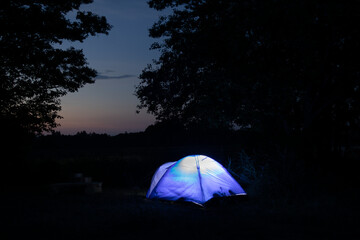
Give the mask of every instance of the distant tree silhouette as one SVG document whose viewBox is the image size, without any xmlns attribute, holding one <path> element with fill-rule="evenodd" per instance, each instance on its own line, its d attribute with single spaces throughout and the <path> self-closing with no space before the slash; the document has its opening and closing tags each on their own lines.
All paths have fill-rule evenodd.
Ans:
<svg viewBox="0 0 360 240">
<path fill-rule="evenodd" d="M 142 80 L 135 92 L 141 102 L 139 108 L 145 108 L 160 121 L 175 119 L 181 120 L 183 124 L 200 123 L 209 127 L 226 127 L 241 126 L 268 133 L 272 137 L 288 144 L 289 137 L 293 136 L 312 149 L 312 154 L 318 154 L 321 148 L 330 151 L 337 149 L 339 136 L 358 129 L 360 117 L 360 44 L 359 9 L 346 1 L 334 0 L 330 1 L 304 0 L 300 1 L 274 0 L 265 1 L 251 0 L 227 0 L 223 1 L 209 0 L 200 1 L 186 0 L 151 0 L 149 6 L 157 10 L 172 9 L 172 14 L 166 17 L 162 17 L 150 28 L 150 37 L 162 39 L 151 46 L 161 51 L 161 56 L 146 68 L 140 76 Z"/>
<path fill-rule="evenodd" d="M 7 130 L 11 134 L 22 133 L 39 133 L 50 130 L 57 126 L 56 119 L 60 117 L 57 112 L 61 109 L 59 98 L 70 92 L 74 92 L 87 83 L 93 83 L 97 72 L 93 69 L 89 68 L 82 50 L 73 48 L 63 49 L 56 47 L 64 41 L 82 41 L 88 37 L 102 33 L 107 34 L 111 27 L 107 22 L 105 17 L 99 16 L 91 12 L 79 11 L 80 5 L 92 3 L 92 0 L 35 0 L 31 1 L 25 0 L 3 0 L 0 7 L 0 120 L 2 133 Z M 75 14 L 75 18 L 68 17 L 70 13 Z"/>
</svg>

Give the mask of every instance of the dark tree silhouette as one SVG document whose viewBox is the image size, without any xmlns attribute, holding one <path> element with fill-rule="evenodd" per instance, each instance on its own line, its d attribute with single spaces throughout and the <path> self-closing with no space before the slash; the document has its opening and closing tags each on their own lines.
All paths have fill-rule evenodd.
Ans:
<svg viewBox="0 0 360 240">
<path fill-rule="evenodd" d="M 0 120 L 2 132 L 7 131 L 11 134 L 18 132 L 39 133 L 50 130 L 57 126 L 56 119 L 59 118 L 58 112 L 61 108 L 59 98 L 70 92 L 74 92 L 87 83 L 93 83 L 97 72 L 93 69 L 89 68 L 82 50 L 73 48 L 63 49 L 56 47 L 64 41 L 82 41 L 88 37 L 102 33 L 107 34 L 111 27 L 107 22 L 105 17 L 99 16 L 91 12 L 79 11 L 80 5 L 92 3 L 92 0 L 15 0 L 3 0 L 0 6 Z M 69 13 L 75 14 L 75 18 L 69 17 Z"/>
<path fill-rule="evenodd" d="M 246 126 L 286 141 L 292 136 L 301 136 L 302 143 L 315 146 L 314 155 L 322 148 L 331 151 L 338 148 L 339 135 L 358 129 L 360 116 L 360 57 L 360 46 L 359 9 L 347 2 L 338 0 L 326 1 L 307 0 L 297 1 L 277 0 L 261 1 L 245 0 L 241 1 L 233 0 L 218 1 L 214 0 L 195 1 L 189 0 L 151 0 L 149 6 L 157 10 L 172 9 L 172 14 L 166 17 L 161 17 L 150 30 L 150 37 L 162 39 L 152 45 L 152 49 L 159 49 L 162 55 L 145 69 L 140 76 L 142 80 L 137 88 L 136 93 L 141 102 L 139 108 L 145 108 L 160 121 L 175 119 L 182 121 L 185 125 L 196 122 L 211 127 L 219 127 Z"/>
</svg>

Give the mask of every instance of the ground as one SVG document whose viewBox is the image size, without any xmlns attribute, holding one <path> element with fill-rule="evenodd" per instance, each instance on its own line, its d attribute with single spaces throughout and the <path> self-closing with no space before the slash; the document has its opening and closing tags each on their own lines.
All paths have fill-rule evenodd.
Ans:
<svg viewBox="0 0 360 240">
<path fill-rule="evenodd" d="M 302 209 L 287 207 L 269 207 L 265 204 L 259 204 L 259 200 L 254 200 L 250 198 L 245 201 L 223 202 L 203 208 L 192 204 L 175 203 L 149 200 L 145 198 L 146 190 L 134 189 L 129 190 L 113 189 L 104 189 L 103 193 L 93 194 L 51 194 L 44 192 L 28 191 L 14 191 L 6 193 L 1 193 L 0 208 L 0 235 L 0 239 L 103 239 L 142 239 L 146 238 L 177 239 L 223 239 L 227 238 L 246 239 L 359 239 L 358 216 L 345 206 L 336 207 L 330 211 L 322 210 L 313 211 L 321 207 L 306 207 Z"/>
</svg>

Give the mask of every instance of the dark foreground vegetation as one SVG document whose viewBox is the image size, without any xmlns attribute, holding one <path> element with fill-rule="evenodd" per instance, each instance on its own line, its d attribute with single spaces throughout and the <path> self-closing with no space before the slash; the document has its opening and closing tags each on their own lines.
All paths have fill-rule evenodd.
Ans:
<svg viewBox="0 0 360 240">
<path fill-rule="evenodd" d="M 215 207 L 201 208 L 197 206 L 174 203 L 150 201 L 144 198 L 145 192 L 129 190 L 125 191 L 110 189 L 106 189 L 103 193 L 92 195 L 59 195 L 53 196 L 45 194 L 23 193 L 13 193 L 9 195 L 1 195 L 1 239 L 22 239 L 29 237 L 39 239 L 141 239 L 152 237 L 163 239 L 224 239 L 228 238 L 245 239 L 359 239 L 358 217 L 349 206 L 349 202 L 345 204 L 334 196 L 330 198 L 313 200 L 296 207 L 283 206 L 274 208 L 271 203 L 271 199 L 251 200 L 234 204 L 225 204 Z"/>
<path fill-rule="evenodd" d="M 264 136 L 256 136 L 245 131 L 231 132 L 176 132 L 172 133 L 168 130 L 155 131 L 160 126 L 151 126 L 146 132 L 123 134 L 113 137 L 106 135 L 79 133 L 73 137 L 56 134 L 34 138 L 26 156 L 9 160 L 2 174 L 2 190 L 0 198 L 1 214 L 1 234 L 7 235 L 4 239 L 19 239 L 25 236 L 35 236 L 41 239 L 139 239 L 151 236 L 165 238 L 180 239 L 188 237 L 195 238 L 223 239 L 229 237 L 248 239 L 357 239 L 359 218 L 357 175 L 351 169 L 339 163 L 347 161 L 352 164 L 359 156 L 355 146 L 343 153 L 343 157 L 336 160 L 328 159 L 327 164 L 320 168 L 315 164 L 305 166 L 299 163 L 283 162 L 275 164 L 270 149 L 273 145 L 265 140 Z M 167 161 L 175 161 L 189 154 L 207 154 L 222 163 L 242 185 L 249 195 L 248 199 L 239 199 L 231 201 L 227 199 L 215 201 L 204 208 L 190 204 L 152 201 L 145 198 L 146 191 L 150 184 L 152 175 L 158 166 Z M 54 193 L 48 190 L 50 184 L 68 181 L 76 173 L 82 173 L 103 184 L 103 192 L 91 194 L 77 193 Z"/>
</svg>

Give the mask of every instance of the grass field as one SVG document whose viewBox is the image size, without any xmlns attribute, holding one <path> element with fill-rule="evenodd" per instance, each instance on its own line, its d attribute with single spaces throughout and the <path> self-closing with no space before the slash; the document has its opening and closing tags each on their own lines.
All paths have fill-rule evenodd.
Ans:
<svg viewBox="0 0 360 240">
<path fill-rule="evenodd" d="M 272 167 L 267 169 L 263 163 L 270 162 L 261 153 L 250 147 L 245 148 L 251 155 L 239 154 L 242 149 L 236 145 L 167 145 L 150 141 L 146 143 L 142 135 L 137 138 L 130 134 L 126 134 L 120 137 L 108 137 L 100 135 L 74 136 L 50 136 L 37 139 L 26 159 L 4 161 L 0 176 L 1 181 L 0 190 L 0 240 L 15 239 L 44 239 L 48 240 L 71 239 L 91 240 L 116 239 L 144 239 L 148 238 L 175 239 L 324 239 L 360 239 L 360 225 L 359 188 L 356 183 L 357 169 L 343 161 L 336 164 L 333 171 L 325 171 L 313 178 L 308 178 L 307 172 L 298 164 L 291 165 L 289 161 L 272 161 Z M 246 200 L 223 199 L 204 208 L 193 204 L 175 203 L 164 201 L 153 201 L 145 198 L 146 190 L 157 167 L 166 162 L 179 160 L 183 156 L 199 153 L 212 157 L 236 173 L 244 173 L 251 181 L 247 184 L 240 183 L 249 196 Z M 94 194 L 50 193 L 44 187 L 50 184 L 65 182 L 75 173 L 82 173 L 87 177 L 92 177 L 93 181 L 103 183 L 103 192 Z M 342 177 L 341 170 L 351 177 Z M 356 162 L 360 153 L 351 158 Z"/>
<path fill-rule="evenodd" d="M 135 189 L 123 190 L 111 188 L 113 189 L 106 189 L 101 193 L 88 195 L 84 194 L 72 194 L 52 195 L 45 192 L 28 191 L 15 191 L 1 194 L 0 207 L 0 214 L 1 224 L 0 239 L 135 239 L 155 238 L 168 239 L 321 239 L 359 239 L 359 217 L 352 204 L 342 204 L 338 198 L 324 200 L 325 206 L 321 200 L 300 206 L 274 206 L 269 201 L 249 198 L 245 201 L 235 202 L 224 202 L 205 208 L 190 204 L 154 201 L 144 198 L 146 190 Z"/>
</svg>

